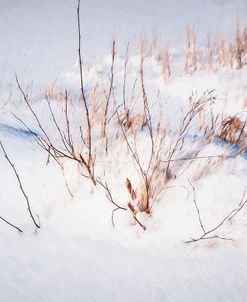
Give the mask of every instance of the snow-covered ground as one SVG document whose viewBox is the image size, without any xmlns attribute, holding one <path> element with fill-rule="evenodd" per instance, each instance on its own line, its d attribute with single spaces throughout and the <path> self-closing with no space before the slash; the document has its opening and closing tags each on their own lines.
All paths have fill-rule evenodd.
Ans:
<svg viewBox="0 0 247 302">
<path fill-rule="evenodd" d="M 115 228 L 111 220 L 113 207 L 100 187 L 93 188 L 92 184 L 78 173 L 78 167 L 69 160 L 64 163 L 64 175 L 53 160 L 47 166 L 47 154 L 35 143 L 35 138 L 12 114 L 18 115 L 39 136 L 41 131 L 24 102 L 14 77 L 16 72 L 23 89 L 28 92 L 33 107 L 50 136 L 56 140 L 58 136 L 44 97 L 44 91 L 51 91 L 57 98 L 52 99 L 51 104 L 60 126 L 64 123 L 64 102 L 57 100 L 66 87 L 74 100 L 80 93 L 77 46 L 76 0 L 9 1 L 1 0 L 0 21 L 0 86 L 1 90 L 0 138 L 10 159 L 14 164 L 30 202 L 35 219 L 40 222 L 41 228 L 36 230 L 28 213 L 26 203 L 13 170 L 2 153 L 0 157 L 0 177 L 2 186 L 0 192 L 0 216 L 22 229 L 21 234 L 0 219 L 0 302 L 79 301 L 246 301 L 247 261 L 247 205 L 231 220 L 225 221 L 222 226 L 210 235 L 225 237 L 232 240 L 217 239 L 203 240 L 189 244 L 184 242 L 203 235 L 195 205 L 192 184 L 195 188 L 195 195 L 203 226 L 207 231 L 213 229 L 233 210 L 246 200 L 244 193 L 247 188 L 247 151 L 224 160 L 203 158 L 190 162 L 175 162 L 166 188 L 153 205 L 151 216 L 141 213 L 137 216 L 147 229 L 146 231 L 133 222 L 130 211 L 117 211 L 114 216 Z M 168 152 L 184 114 L 188 109 L 190 95 L 195 101 L 207 91 L 213 90 L 214 101 L 205 112 L 220 119 L 237 114 L 242 121 L 246 121 L 247 111 L 247 69 L 222 68 L 216 71 L 200 70 L 194 73 L 183 74 L 183 54 L 186 41 L 186 25 L 191 25 L 199 29 L 199 41 L 205 41 L 208 33 L 216 34 L 220 32 L 226 39 L 233 40 L 237 22 L 246 26 L 247 1 L 241 0 L 133 1 L 88 1 L 81 1 L 82 52 L 85 63 L 85 85 L 88 99 L 96 86 L 100 91 L 109 86 L 109 79 L 111 60 L 110 52 L 112 40 L 116 38 L 117 50 L 115 65 L 114 93 L 118 103 L 122 103 L 122 93 L 126 45 L 130 41 L 130 54 L 128 62 L 126 86 L 126 98 L 129 102 L 137 79 L 135 96 L 137 113 L 142 109 L 139 68 L 139 39 L 145 35 L 151 39 L 154 34 L 158 34 L 158 50 L 168 46 L 174 54 L 171 64 L 172 73 L 169 80 L 164 82 L 160 62 L 152 55 L 144 60 L 144 81 L 155 126 L 162 110 L 161 122 L 168 128 L 164 152 Z M 107 181 L 116 202 L 125 208 L 130 198 L 124 184 L 127 177 L 137 189 L 140 185 L 140 176 L 123 139 L 116 136 L 109 148 L 108 156 L 100 154 L 96 161 L 96 171 L 101 178 Z M 174 157 L 194 156 L 204 141 L 203 131 L 197 131 L 198 127 L 208 122 L 196 118 L 184 139 L 184 143 Z M 213 138 L 200 152 L 199 156 L 231 155 L 239 148 Z M 137 147 L 141 160 L 147 162 L 149 139 L 145 131 L 138 132 Z M 69 103 L 72 130 L 77 129 L 81 122 L 81 105 Z M 113 126 L 108 135 L 116 135 L 113 121 Z M 73 196 L 67 191 L 66 180 Z"/>
<path fill-rule="evenodd" d="M 125 1 L 105 0 L 103 4 L 97 0 L 87 0 L 81 2 L 82 28 L 83 39 L 82 43 L 83 55 L 88 59 L 108 54 L 113 38 L 115 38 L 121 50 L 125 51 L 126 44 L 140 38 L 140 34 L 150 36 L 156 32 L 160 38 L 162 46 L 176 47 L 186 40 L 185 29 L 187 25 L 197 26 L 203 39 L 209 33 L 215 33 L 219 32 L 226 36 L 231 36 L 235 29 L 236 21 L 244 24 L 247 11 L 247 4 L 245 0 L 199 0 L 173 1 L 157 0 L 151 1 L 145 0 Z M 62 0 L 43 0 L 39 2 L 32 0 L 17 1 L 1 0 L 0 21 L 1 34 L 0 57 L 0 71 L 1 83 L 11 84 L 13 80 L 13 73 L 17 72 L 24 81 L 37 83 L 42 82 L 49 83 L 57 79 L 61 73 L 76 65 L 77 59 L 77 35 L 76 12 L 77 0 L 68 1 Z"/>
</svg>

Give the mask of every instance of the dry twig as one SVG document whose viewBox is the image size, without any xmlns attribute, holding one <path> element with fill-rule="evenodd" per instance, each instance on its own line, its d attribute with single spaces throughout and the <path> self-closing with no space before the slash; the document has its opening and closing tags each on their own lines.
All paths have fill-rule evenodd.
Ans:
<svg viewBox="0 0 247 302">
<path fill-rule="evenodd" d="M 23 233 L 23 231 L 18 227 L 4 218 L 1 216 L 0 215 L 0 219 L 6 223 L 10 226 L 14 228 L 20 232 L 21 233 Z"/>
<path fill-rule="evenodd" d="M 228 240 L 233 241 L 233 239 L 231 238 L 223 237 L 217 234 L 218 233 L 215 234 L 227 221 L 231 221 L 243 208 L 247 203 L 247 199 L 245 200 L 244 201 L 245 195 L 245 191 L 244 193 L 239 204 L 239 206 L 231 211 L 214 227 L 207 230 L 206 229 L 203 224 L 200 211 L 196 200 L 195 188 L 189 180 L 189 184 L 191 185 L 193 193 L 193 202 L 195 206 L 197 213 L 197 215 L 201 229 L 203 234 L 200 236 L 196 238 L 192 238 L 184 243 L 192 243 L 197 242 L 202 240 L 217 239 Z"/>
<path fill-rule="evenodd" d="M 32 212 L 28 196 L 27 195 L 24 190 L 22 183 L 14 165 L 8 156 L 6 151 L 0 139 L 0 146 L 4 154 L 6 159 L 10 165 L 12 169 L 13 170 L 19 184 L 20 189 L 26 201 L 28 211 L 33 222 L 36 228 L 40 228 L 40 224 L 36 221 Z"/>
</svg>

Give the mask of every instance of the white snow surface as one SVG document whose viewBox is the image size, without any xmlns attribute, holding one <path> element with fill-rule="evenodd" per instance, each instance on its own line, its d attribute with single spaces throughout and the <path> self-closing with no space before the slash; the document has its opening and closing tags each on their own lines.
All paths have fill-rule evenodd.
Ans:
<svg viewBox="0 0 247 302">
<path fill-rule="evenodd" d="M 33 212 L 39 216 L 41 229 L 35 230 L 27 210 L 26 204 L 13 171 L 1 152 L 0 159 L 0 177 L 2 186 L 0 192 L 0 215 L 21 228 L 24 232 L 20 234 L 0 219 L 0 301 L 6 302 L 129 301 L 176 301 L 235 302 L 246 301 L 247 261 L 247 206 L 231 222 L 227 222 L 216 234 L 235 240 L 203 240 L 189 245 L 184 242 L 202 234 L 188 179 L 194 184 L 204 226 L 209 229 L 217 225 L 229 212 L 237 207 L 247 187 L 247 159 L 243 156 L 227 159 L 204 175 L 206 160 L 196 161 L 186 170 L 183 162 L 177 169 L 182 175 L 172 181 L 152 210 L 152 216 L 138 215 L 147 228 L 145 232 L 137 225 L 132 225 L 129 212 L 116 211 L 114 228 L 111 221 L 112 207 L 102 190 L 93 188 L 89 182 L 79 175 L 77 167 L 69 162 L 65 162 L 65 174 L 74 197 L 69 196 L 60 168 L 52 161 L 46 166 L 47 156 L 31 137 L 21 130 L 25 128 L 12 116 L 12 112 L 23 118 L 34 132 L 41 133 L 23 101 L 16 86 L 14 75 L 16 72 L 22 85 L 32 97 L 33 106 L 51 135 L 54 130 L 42 92 L 45 86 L 53 84 L 61 89 L 68 88 L 72 96 L 80 94 L 77 51 L 76 11 L 77 1 L 53 0 L 34 1 L 0 0 L 0 31 L 1 35 L 0 52 L 0 85 L 1 89 L 0 138 L 22 181 L 23 186 L 29 198 Z M 199 28 L 202 40 L 209 32 L 220 32 L 230 38 L 238 21 L 244 25 L 247 9 L 247 2 L 243 0 L 199 0 L 173 1 L 155 0 L 117 1 L 81 0 L 81 11 L 82 45 L 85 64 L 85 80 L 88 91 L 98 83 L 103 86 L 109 79 L 102 79 L 101 75 L 110 71 L 110 51 L 112 39 L 116 39 L 118 50 L 115 67 L 117 96 L 121 96 L 124 60 L 123 55 L 128 41 L 136 45 L 140 36 L 158 33 L 159 43 L 178 50 L 178 61 L 185 38 L 185 26 L 190 24 Z M 246 121 L 247 105 L 247 67 L 240 70 L 225 69 L 216 72 L 202 71 L 185 75 L 174 67 L 174 73 L 168 82 L 164 83 L 158 63 L 152 57 L 145 60 L 145 79 L 148 96 L 152 99 L 158 94 L 163 101 L 164 118 L 172 134 L 178 127 L 182 112 L 186 111 L 191 93 L 200 96 L 207 90 L 215 89 L 216 99 L 211 111 L 227 116 L 237 114 Z M 99 163 L 97 170 L 109 182 L 113 195 L 120 204 L 125 205 L 129 198 L 124 183 L 127 176 L 138 187 L 138 176 L 134 165 L 130 164 L 127 150 L 117 145 L 111 149 L 113 162 Z M 129 99 L 139 68 L 139 57 L 133 46 L 130 54 L 128 78 L 126 92 Z M 211 142 L 199 155 L 215 155 L 224 153 L 224 146 Z M 140 154 L 146 159 L 148 147 L 144 133 L 140 138 Z M 198 143 L 187 139 L 183 155 L 189 153 Z M 150 106 L 154 120 L 160 115 L 159 106 L 155 103 Z M 57 115 L 61 110 L 61 104 L 53 101 L 52 105 Z M 75 127 L 79 114 L 74 108 L 73 115 Z M 194 135 L 192 127 L 190 135 Z"/>
</svg>

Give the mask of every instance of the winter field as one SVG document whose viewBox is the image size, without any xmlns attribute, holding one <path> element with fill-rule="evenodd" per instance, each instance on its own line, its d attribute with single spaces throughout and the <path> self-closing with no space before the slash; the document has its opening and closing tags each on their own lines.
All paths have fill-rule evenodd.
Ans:
<svg viewBox="0 0 247 302">
<path fill-rule="evenodd" d="M 214 302 L 225 301 L 238 302 L 247 300 L 247 102 L 247 0 L 188 0 L 184 1 L 112 0 L 101 1 L 31 0 L 0 0 L 0 94 L 0 176 L 1 180 L 0 203 L 0 302 L 141 301 L 183 302 L 187 301 Z"/>
</svg>

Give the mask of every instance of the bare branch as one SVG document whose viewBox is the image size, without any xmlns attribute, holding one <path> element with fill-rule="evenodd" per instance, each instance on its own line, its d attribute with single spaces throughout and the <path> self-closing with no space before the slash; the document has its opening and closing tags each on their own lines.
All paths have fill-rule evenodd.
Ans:
<svg viewBox="0 0 247 302">
<path fill-rule="evenodd" d="M 0 146 L 5 156 L 5 157 L 9 163 L 13 170 L 15 174 L 17 179 L 22 193 L 26 201 L 27 205 L 28 211 L 33 222 L 35 226 L 35 227 L 40 228 L 40 224 L 36 222 L 35 218 L 34 217 L 31 209 L 30 204 L 28 197 L 25 192 L 24 190 L 19 176 L 14 165 L 9 158 L 3 145 L 1 139 L 0 141 Z"/>
<path fill-rule="evenodd" d="M 245 191 L 242 198 L 239 204 L 239 206 L 231 211 L 214 227 L 206 231 L 206 230 L 202 222 L 200 211 L 197 204 L 196 199 L 195 193 L 195 189 L 191 182 L 189 180 L 190 185 L 192 186 L 193 192 L 193 197 L 194 195 L 193 201 L 197 211 L 198 221 L 199 219 L 200 226 L 203 232 L 202 236 L 195 238 L 191 238 L 191 240 L 184 242 L 186 243 L 190 243 L 197 242 L 201 240 L 217 239 L 228 240 L 233 240 L 232 238 L 228 238 L 220 236 L 216 234 L 214 236 L 215 231 L 217 231 L 226 223 L 224 222 L 230 221 L 240 212 L 247 203 L 247 199 L 243 202 L 245 195 Z"/>
<path fill-rule="evenodd" d="M 91 129 L 91 125 L 89 111 L 88 105 L 86 99 L 84 90 L 83 69 L 82 61 L 81 48 L 81 38 L 80 19 L 80 0 L 78 0 L 77 15 L 78 35 L 78 53 L 79 61 L 80 77 L 81 93 L 83 101 L 85 111 L 86 115 L 87 125 L 87 135 L 88 155 L 88 159 L 87 164 L 91 169 L 92 163 L 93 165 L 92 150 L 92 142 L 91 135 L 92 137 Z M 91 170 L 91 174 L 93 174 L 92 172 Z"/>
<path fill-rule="evenodd" d="M 10 226 L 16 229 L 17 230 L 21 233 L 23 233 L 23 231 L 21 229 L 10 222 L 6 220 L 6 219 L 1 216 L 0 215 L 0 219 L 6 223 Z"/>
</svg>

